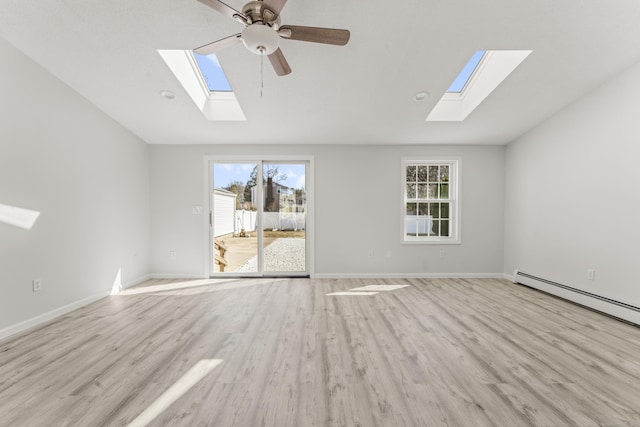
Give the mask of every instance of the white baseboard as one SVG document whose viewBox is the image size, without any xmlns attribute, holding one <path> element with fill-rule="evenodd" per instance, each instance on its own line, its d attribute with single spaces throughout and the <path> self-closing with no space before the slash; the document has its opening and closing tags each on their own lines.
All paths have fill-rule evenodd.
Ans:
<svg viewBox="0 0 640 427">
<path fill-rule="evenodd" d="M 102 293 L 90 296 L 34 317 L 0 330 L 0 339 L 2 339 L 34 327 L 49 321 L 55 318 L 66 314 L 72 311 L 87 305 L 110 295 L 111 291 L 104 291 Z"/>
<path fill-rule="evenodd" d="M 360 278 L 364 279 L 407 278 L 478 278 L 503 279 L 510 280 L 510 276 L 503 273 L 314 273 L 309 276 L 313 279 L 347 279 Z M 153 273 L 144 280 L 153 279 L 165 279 L 174 280 L 178 279 L 197 280 L 209 279 L 208 275 L 186 274 L 162 273 Z"/>
<path fill-rule="evenodd" d="M 505 277 L 503 273 L 316 273 L 312 278 L 325 279 L 379 279 L 396 278 L 394 279 L 411 278 L 439 279 L 450 278 L 481 278 L 502 279 Z"/>
<path fill-rule="evenodd" d="M 205 279 L 209 279 L 209 277 L 205 275 L 185 274 L 163 273 L 154 273 L 150 275 L 150 279 L 168 279 L 172 280 L 177 279 L 200 280 Z"/>
<path fill-rule="evenodd" d="M 508 281 L 516 283 L 514 281 L 515 276 L 514 275 L 506 274 L 508 273 L 503 273 L 502 278 Z"/>
<path fill-rule="evenodd" d="M 39 325 L 64 315 L 72 311 L 87 305 L 112 294 L 112 291 L 108 290 L 82 299 L 34 317 L 0 330 L 0 339 L 6 338 L 13 335 Z M 124 289 L 129 288 L 153 278 L 151 274 L 147 274 L 131 280 L 121 286 Z"/>
</svg>

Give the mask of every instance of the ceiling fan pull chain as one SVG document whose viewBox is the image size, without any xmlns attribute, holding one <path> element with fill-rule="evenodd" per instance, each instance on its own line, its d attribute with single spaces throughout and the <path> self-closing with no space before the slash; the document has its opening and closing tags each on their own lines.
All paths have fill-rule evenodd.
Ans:
<svg viewBox="0 0 640 427">
<path fill-rule="evenodd" d="M 261 66 L 260 72 L 261 80 L 260 95 L 262 98 L 263 94 L 263 90 L 264 82 L 263 77 L 264 59 L 264 55 L 260 55 L 261 57 Z"/>
</svg>

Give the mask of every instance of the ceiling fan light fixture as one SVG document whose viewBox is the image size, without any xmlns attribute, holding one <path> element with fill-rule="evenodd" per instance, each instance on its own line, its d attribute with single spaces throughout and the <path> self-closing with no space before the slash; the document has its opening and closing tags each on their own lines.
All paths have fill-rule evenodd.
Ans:
<svg viewBox="0 0 640 427">
<path fill-rule="evenodd" d="M 262 55 L 269 55 L 277 50 L 279 46 L 279 36 L 273 28 L 259 23 L 255 23 L 244 28 L 242 32 L 241 39 L 248 50 L 255 54 Z"/>
</svg>

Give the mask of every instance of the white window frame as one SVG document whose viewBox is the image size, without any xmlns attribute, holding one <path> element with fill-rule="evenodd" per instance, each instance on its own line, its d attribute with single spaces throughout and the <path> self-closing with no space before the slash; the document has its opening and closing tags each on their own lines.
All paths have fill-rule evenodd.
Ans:
<svg viewBox="0 0 640 427">
<path fill-rule="evenodd" d="M 461 162 L 460 158 L 454 157 L 439 158 L 427 157 L 403 157 L 401 163 L 401 222 L 401 244 L 460 244 L 461 204 L 460 196 L 461 192 L 460 177 Z M 406 207 L 407 203 L 416 199 L 408 199 L 406 187 L 407 181 L 406 170 L 409 165 L 445 165 L 449 166 L 449 199 L 447 199 L 450 204 L 449 215 L 450 221 L 449 226 L 450 236 L 408 236 L 406 226 Z M 422 199 L 426 201 L 430 199 Z"/>
</svg>

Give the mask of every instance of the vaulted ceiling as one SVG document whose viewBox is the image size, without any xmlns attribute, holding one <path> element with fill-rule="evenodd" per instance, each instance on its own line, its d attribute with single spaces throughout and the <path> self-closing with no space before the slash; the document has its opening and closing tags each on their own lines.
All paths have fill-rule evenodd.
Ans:
<svg viewBox="0 0 640 427">
<path fill-rule="evenodd" d="M 59 0 L 0 0 L 0 35 L 147 143 L 208 144 L 245 143 L 336 144 L 507 144 L 640 59 L 640 2 L 625 0 L 562 2 L 555 0 L 496 0 L 489 2 L 465 0 L 352 1 L 336 0 L 288 0 L 281 14 L 283 24 L 303 25 L 349 29 L 352 37 L 346 47 L 283 40 L 280 45 L 293 71 L 289 76 L 277 77 L 266 60 L 261 84 L 261 59 L 238 44 L 217 54 L 247 118 L 247 122 L 209 122 L 197 108 L 158 54 L 157 49 L 190 49 L 241 31 L 241 25 L 194 0 Z M 525 49 L 534 51 L 467 119 L 461 122 L 425 122 L 426 117 L 472 54 L 479 49 Z M 169 101 L 159 95 L 160 90 L 172 90 L 177 98 Z M 412 98 L 420 90 L 431 95 L 419 102 Z M 225 0 L 231 7 L 242 9 L 242 0 Z"/>
</svg>

